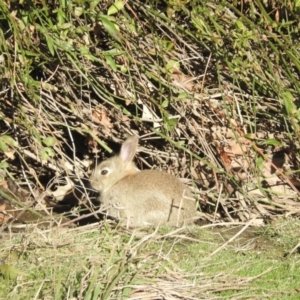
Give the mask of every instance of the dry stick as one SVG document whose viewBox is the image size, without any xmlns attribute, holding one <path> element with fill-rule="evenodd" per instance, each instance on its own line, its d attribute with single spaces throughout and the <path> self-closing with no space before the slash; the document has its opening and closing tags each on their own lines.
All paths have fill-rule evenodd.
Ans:
<svg viewBox="0 0 300 300">
<path fill-rule="evenodd" d="M 28 150 L 22 150 L 23 153 L 27 156 L 33 159 L 37 162 L 41 164 L 41 165 L 43 164 L 42 160 L 38 157 L 32 152 Z M 50 163 L 51 162 L 47 162 L 46 166 L 50 169 L 54 171 L 59 171 L 60 169 L 56 166 L 55 165 Z M 72 165 L 68 163 L 68 165 L 66 164 L 67 169 L 71 171 L 72 169 L 73 171 Z"/>
<path fill-rule="evenodd" d="M 71 147 L 73 156 L 74 167 L 75 165 L 76 167 L 76 146 L 74 141 L 73 136 L 64 114 L 63 113 L 56 104 L 55 100 L 53 103 L 58 113 L 60 114 L 66 125 L 66 126 L 71 143 Z M 88 193 L 84 184 L 83 183 L 79 173 L 78 172 L 77 168 L 75 167 L 74 170 L 74 172 L 82 187 L 84 191 L 84 193 L 88 200 L 90 201 L 89 198 Z M 90 203 L 91 205 L 91 202 Z"/>
<path fill-rule="evenodd" d="M 221 223 L 216 223 L 204 225 L 199 227 L 199 228 L 203 229 L 215 227 L 219 227 L 223 226 L 224 227 L 228 227 L 232 225 L 236 226 L 239 225 L 244 225 L 248 223 L 242 222 L 223 222 Z M 259 227 L 261 226 L 260 224 L 256 225 L 254 224 L 253 226 Z M 259 218 L 258 220 L 260 220 Z"/>
<path fill-rule="evenodd" d="M 164 235 L 156 237 L 156 240 L 165 239 L 170 237 L 171 238 L 181 238 L 179 239 L 195 242 L 203 242 L 199 239 L 193 238 L 183 235 L 176 234 L 181 232 L 182 231 L 186 229 L 184 227 L 180 227 Z"/>
<path fill-rule="evenodd" d="M 288 253 L 288 257 L 289 256 L 294 252 L 300 247 L 300 242 Z"/>
<path fill-rule="evenodd" d="M 136 249 L 146 241 L 151 239 L 152 238 L 157 234 L 159 228 L 159 224 L 157 227 L 156 225 L 154 232 L 150 233 L 150 234 L 143 237 L 136 245 L 131 248 L 130 253 L 132 254 L 136 252 Z"/>
<path fill-rule="evenodd" d="M 243 280 L 242 279 L 242 283 L 247 283 L 257 279 L 257 278 L 261 277 L 267 273 L 268 273 L 274 269 L 273 267 L 269 267 L 268 269 L 257 275 L 252 277 L 247 278 Z"/>
<path fill-rule="evenodd" d="M 223 188 L 223 184 L 221 184 L 221 187 L 219 191 L 219 194 L 217 202 L 215 209 L 213 220 L 215 223 L 217 211 L 219 206 L 221 196 Z"/>
<path fill-rule="evenodd" d="M 235 239 L 245 231 L 253 222 L 256 218 L 256 217 L 248 221 L 242 229 L 236 234 L 232 237 L 220 247 L 218 248 L 212 253 L 208 256 L 208 258 L 212 257 L 214 255 L 224 248 Z"/>
<path fill-rule="evenodd" d="M 58 226 L 60 227 L 64 227 L 71 224 L 83 219 L 87 218 L 91 216 L 98 215 L 96 214 L 103 213 L 104 211 L 104 209 L 99 208 L 99 209 L 95 211 L 88 214 L 86 214 L 71 220 L 67 222 L 60 225 Z"/>
<path fill-rule="evenodd" d="M 251 145 L 264 160 L 271 164 L 271 165 L 279 174 L 283 176 L 283 177 L 289 185 L 296 193 L 300 195 L 300 191 L 296 189 L 296 188 L 294 185 L 286 175 L 280 170 L 277 167 L 272 161 L 263 154 L 262 150 L 258 148 L 254 142 L 250 140 Z M 226 118 L 224 114 L 219 110 L 218 109 L 213 107 L 209 102 L 207 102 L 208 106 L 218 115 L 224 120 L 226 120 Z M 236 125 L 232 122 L 231 123 L 231 124 L 242 137 L 245 137 L 244 132 Z"/>
</svg>

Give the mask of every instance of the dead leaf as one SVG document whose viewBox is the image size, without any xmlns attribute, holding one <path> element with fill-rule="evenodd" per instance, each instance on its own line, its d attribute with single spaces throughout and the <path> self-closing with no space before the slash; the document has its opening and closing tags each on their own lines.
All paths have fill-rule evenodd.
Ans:
<svg viewBox="0 0 300 300">
<path fill-rule="evenodd" d="M 1 211 L 0 216 L 0 224 L 4 224 L 8 222 L 12 217 L 13 216 L 8 215 L 4 215 Z"/>
<path fill-rule="evenodd" d="M 222 150 L 220 151 L 219 152 L 220 156 L 222 161 L 223 161 L 225 167 L 228 169 L 230 168 L 231 161 L 230 157 L 227 152 L 226 152 Z"/>
<path fill-rule="evenodd" d="M 173 73 L 171 76 L 172 79 L 174 84 L 177 86 L 189 91 L 193 91 L 195 86 L 194 79 L 193 77 L 189 76 L 183 74 L 178 72 L 179 73 Z"/>
<path fill-rule="evenodd" d="M 101 111 L 97 109 L 94 109 L 92 113 L 92 117 L 94 122 L 102 125 L 107 128 L 113 128 L 113 124 L 111 122 L 110 118 L 108 116 L 106 111 L 104 110 Z"/>
<path fill-rule="evenodd" d="M 98 145 L 98 144 L 95 139 L 94 139 L 90 137 L 88 139 L 88 148 L 91 149 L 91 152 L 97 154 L 99 152 Z M 97 132 L 94 128 L 93 131 L 95 135 L 96 136 L 97 136 Z"/>
<path fill-rule="evenodd" d="M 6 206 L 5 202 L 4 204 L 3 202 L 0 206 L 0 212 L 3 212 L 5 210 Z"/>
<path fill-rule="evenodd" d="M 131 120 L 129 118 L 127 115 L 122 115 L 122 120 L 121 118 L 122 122 L 126 122 L 125 123 Z"/>
<path fill-rule="evenodd" d="M 15 154 L 14 156 L 15 151 L 13 150 L 8 151 L 4 152 L 4 153 L 9 159 L 14 160 L 15 158 Z"/>
<path fill-rule="evenodd" d="M 250 143 L 246 140 L 242 138 L 240 138 L 239 141 L 233 140 L 231 140 L 228 144 L 230 145 L 227 147 L 225 147 L 225 151 L 230 153 L 233 155 L 245 155 L 248 151 L 247 143 L 248 144 Z"/>
<path fill-rule="evenodd" d="M 7 180 L 5 180 L 3 179 L 0 183 L 0 187 L 3 187 L 4 189 L 8 189 L 8 185 Z"/>
<path fill-rule="evenodd" d="M 152 111 L 148 108 L 149 107 L 143 104 L 143 108 L 142 119 L 148 121 L 153 121 L 153 127 L 155 128 L 159 128 L 160 126 L 161 125 L 157 122 L 154 121 L 158 119 L 158 118 L 153 111 Z"/>
<path fill-rule="evenodd" d="M 2 203 L 0 206 L 0 224 L 3 224 L 9 221 L 9 220 L 13 217 L 6 213 L 5 211 L 6 207 L 6 203 Z"/>
<path fill-rule="evenodd" d="M 66 185 L 61 185 L 57 187 L 56 191 L 52 191 L 48 190 L 49 194 L 53 195 L 57 201 L 61 201 L 74 187 L 74 183 L 67 177 L 63 178 L 66 180 Z"/>
</svg>

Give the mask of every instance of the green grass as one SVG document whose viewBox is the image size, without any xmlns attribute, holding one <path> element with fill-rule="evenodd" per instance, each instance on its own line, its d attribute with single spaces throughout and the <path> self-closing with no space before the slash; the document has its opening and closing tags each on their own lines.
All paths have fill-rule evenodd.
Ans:
<svg viewBox="0 0 300 300">
<path fill-rule="evenodd" d="M 292 244 L 277 246 L 278 237 L 286 239 L 289 234 L 278 231 L 276 239 L 262 235 L 255 228 L 243 234 L 215 255 L 210 255 L 233 235 L 227 231 L 220 228 L 213 231 L 196 227 L 179 231 L 173 231 L 164 229 L 157 232 L 147 231 L 126 231 L 108 226 L 94 225 L 73 229 L 54 229 L 46 231 L 35 230 L 18 234 L 11 238 L 4 236 L 0 256 L 1 261 L 18 270 L 17 279 L 10 280 L 3 275 L 0 280 L 0 299 L 31 299 L 35 298 L 68 299 L 75 297 L 86 299 L 132 299 L 142 294 L 144 298 L 155 299 L 154 290 L 160 295 L 174 295 L 175 290 L 182 297 L 189 297 L 196 299 L 296 299 L 299 280 L 299 259 L 297 254 L 284 257 L 284 249 Z M 285 221 L 285 226 L 294 222 L 291 218 Z M 282 222 L 269 227 L 274 230 Z"/>
<path fill-rule="evenodd" d="M 233 1 L 169 1 L 162 3 L 148 1 L 146 5 L 137 1 L 123 5 L 102 2 L 77 0 L 72 2 L 17 4 L 10 6 L 2 1 L 0 5 L 1 39 L 6 42 L 0 44 L 3 62 L 0 66 L 3 85 L 2 126 L 4 135 L 0 136 L 1 168 L 11 177 L 18 176 L 20 160 L 24 167 L 25 175 L 42 189 L 47 185 L 55 174 L 79 177 L 86 176 L 87 155 L 91 161 L 97 153 L 117 151 L 111 140 L 121 141 L 127 133 L 136 133 L 145 137 L 144 144 L 147 149 L 155 149 L 154 158 L 142 157 L 141 166 L 158 166 L 171 169 L 174 174 L 193 179 L 197 189 L 217 187 L 228 179 L 228 191 L 233 186 L 242 193 L 249 210 L 253 201 L 262 201 L 263 208 L 269 210 L 266 201 L 278 208 L 280 197 L 293 197 L 294 184 L 292 180 L 299 171 L 299 132 L 299 116 L 297 99 L 300 91 L 299 78 L 299 3 L 288 1 L 271 3 L 266 7 L 258 0 L 248 2 L 241 6 Z M 282 187 L 289 186 L 289 190 L 274 188 L 272 178 L 265 170 L 272 163 Z M 210 213 L 215 211 L 220 190 L 211 189 L 209 206 L 204 209 Z M 239 213 L 244 207 L 235 207 L 235 200 L 228 198 L 235 213 L 232 218 L 243 222 L 250 218 Z M 288 168 L 283 168 L 272 158 L 279 153 L 287 162 Z M 257 188 L 264 197 L 253 196 L 247 192 Z M 12 129 L 12 123 L 22 135 L 20 139 Z M 36 177 L 31 173 L 31 163 L 35 163 Z M 165 158 L 172 152 L 179 154 L 170 160 Z M 199 195 L 200 206 L 208 203 Z M 224 190 L 220 192 L 223 199 L 228 196 Z M 290 207 L 285 205 L 286 211 L 291 212 Z M 79 169 L 74 175 L 73 166 Z M 160 138 L 163 145 L 155 143 Z M 263 177 L 267 184 L 261 184 Z M 64 163 L 56 164 L 57 159 Z"/>
</svg>

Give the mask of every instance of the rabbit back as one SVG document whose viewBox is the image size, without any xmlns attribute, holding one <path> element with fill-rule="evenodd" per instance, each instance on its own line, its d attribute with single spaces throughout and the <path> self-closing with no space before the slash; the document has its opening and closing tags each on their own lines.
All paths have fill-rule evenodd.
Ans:
<svg viewBox="0 0 300 300">
<path fill-rule="evenodd" d="M 128 175 L 117 182 L 107 190 L 102 192 L 99 198 L 101 205 L 105 208 L 108 215 L 119 220 L 124 225 L 132 227 L 155 225 L 164 223 L 178 226 L 184 223 L 191 223 L 195 217 L 196 213 L 196 205 L 189 188 L 172 175 L 156 170 L 145 170 Z"/>
</svg>

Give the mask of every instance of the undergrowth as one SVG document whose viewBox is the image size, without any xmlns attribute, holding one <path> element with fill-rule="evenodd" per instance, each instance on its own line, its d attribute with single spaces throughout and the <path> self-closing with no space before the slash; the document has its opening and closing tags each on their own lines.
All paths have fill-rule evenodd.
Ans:
<svg viewBox="0 0 300 300">
<path fill-rule="evenodd" d="M 97 208 L 92 200 L 87 183 L 93 165 L 118 150 L 125 137 L 134 133 L 140 137 L 140 147 L 136 162 L 141 169 L 158 168 L 183 178 L 193 189 L 203 223 L 267 225 L 280 215 L 299 217 L 299 124 L 300 64 L 299 1 L 286 0 L 282 1 L 216 1 L 212 0 L 154 1 L 30 1 L 0 1 L 0 168 L 1 186 L 0 210 L 1 238 L 9 244 L 1 243 L 5 255 L 1 257 L 1 266 L 7 264 L 7 253 L 13 253 L 22 275 L 19 283 L 0 284 L 15 300 L 20 291 L 25 289 L 29 299 L 51 295 L 56 299 L 75 297 L 89 299 L 125 298 L 134 293 L 140 298 L 147 289 L 149 299 L 155 299 L 155 287 L 166 286 L 171 298 L 175 286 L 180 285 L 181 299 L 223 299 L 236 293 L 238 298 L 256 298 L 257 286 L 249 295 L 237 293 L 231 284 L 236 280 L 244 287 L 245 281 L 238 281 L 244 274 L 240 268 L 226 286 L 218 285 L 227 276 L 222 271 L 216 288 L 208 275 L 202 281 L 198 272 L 208 274 L 208 269 L 188 270 L 189 278 L 175 268 L 166 254 L 158 258 L 156 249 L 144 256 L 138 253 L 146 243 L 127 235 L 92 230 L 91 237 L 85 230 L 81 241 L 79 229 L 63 229 L 62 223 L 80 225 L 98 221 L 97 216 L 87 219 Z M 292 233 L 283 238 L 282 231 L 275 247 L 283 247 L 289 258 L 298 250 L 297 238 Z M 246 270 L 258 270 L 248 282 L 255 281 L 268 262 L 251 269 L 251 260 Z M 282 299 L 298 294 L 286 292 L 282 295 L 265 290 L 267 297 Z M 267 237 L 279 234 L 278 227 L 265 227 Z M 277 269 L 290 271 L 298 262 L 290 262 L 286 265 L 280 265 Z M 70 240 L 54 240 L 54 228 Z M 36 233 L 26 232 L 28 224 L 39 227 Z M 72 251 L 71 237 L 74 233 L 77 251 Z M 20 235 L 6 233 L 15 228 L 21 229 Z M 195 253 L 191 251 L 193 259 L 187 265 L 195 265 Z M 291 290 L 297 277 L 292 272 Z M 203 250 L 203 257 L 215 249 Z M 189 286 L 194 277 L 198 285 Z M 185 251 L 179 250 L 179 262 Z M 140 273 L 143 281 L 136 280 Z M 231 252 L 229 261 L 235 257 Z"/>
</svg>

